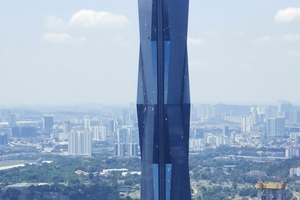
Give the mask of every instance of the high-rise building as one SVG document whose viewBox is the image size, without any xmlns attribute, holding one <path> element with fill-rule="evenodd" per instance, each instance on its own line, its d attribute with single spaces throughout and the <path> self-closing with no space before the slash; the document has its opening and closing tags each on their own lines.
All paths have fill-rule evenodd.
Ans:
<svg viewBox="0 0 300 200">
<path fill-rule="evenodd" d="M 251 130 L 252 123 L 252 119 L 251 115 L 249 116 L 244 116 L 242 117 L 241 126 L 241 132 L 246 133 L 246 132 L 250 132 Z"/>
<path fill-rule="evenodd" d="M 230 136 L 230 132 L 229 131 L 228 126 L 224 125 L 222 128 L 222 134 L 225 136 Z"/>
<path fill-rule="evenodd" d="M 203 139 L 205 134 L 205 133 L 203 128 L 193 128 L 191 129 L 190 130 L 190 139 L 199 139 L 199 138 Z"/>
<path fill-rule="evenodd" d="M 54 123 L 54 117 L 51 115 L 44 115 L 43 124 L 43 129 L 45 133 L 51 133 L 52 131 L 52 130 Z"/>
<path fill-rule="evenodd" d="M 127 148 L 127 152 L 128 156 L 137 156 L 138 154 L 138 144 L 136 143 L 129 143 Z"/>
<path fill-rule="evenodd" d="M 282 181 L 283 182 L 263 182 L 259 180 L 259 181 L 255 186 L 258 190 L 259 188 L 258 196 L 260 200 L 286 200 L 285 191 L 285 189 L 286 183 Z"/>
<path fill-rule="evenodd" d="M 21 133 L 21 129 L 20 126 L 15 126 L 13 127 L 12 128 L 12 137 L 20 137 Z"/>
<path fill-rule="evenodd" d="M 189 150 L 192 151 L 204 151 L 205 149 L 206 143 L 204 138 L 200 138 L 198 139 L 190 139 L 189 142 Z"/>
<path fill-rule="evenodd" d="M 71 122 L 67 121 L 65 122 L 64 123 L 64 133 L 66 134 L 70 132 L 71 130 Z"/>
<path fill-rule="evenodd" d="M 57 125 L 53 125 L 52 138 L 56 140 L 59 138 L 59 126 Z"/>
<path fill-rule="evenodd" d="M 127 110 L 123 110 L 122 115 L 123 122 L 122 125 L 131 125 L 132 122 L 131 117 L 132 110 L 130 109 L 125 109 Z"/>
<path fill-rule="evenodd" d="M 91 156 L 92 143 L 92 139 L 91 132 L 87 130 L 82 131 L 70 132 L 68 134 L 68 151 L 69 155 L 74 155 L 87 156 Z"/>
<path fill-rule="evenodd" d="M 129 141 L 129 132 L 128 128 L 124 127 L 120 128 L 117 130 L 117 137 L 118 143 L 125 143 L 125 144 L 129 142 L 128 139 Z"/>
<path fill-rule="evenodd" d="M 293 105 L 288 101 L 283 100 L 279 100 L 278 103 L 278 111 L 281 113 L 285 112 L 289 112 L 292 111 L 293 107 Z"/>
<path fill-rule="evenodd" d="M 256 109 L 255 109 L 252 111 L 251 112 L 252 124 L 255 125 L 259 123 L 259 117 Z"/>
<path fill-rule="evenodd" d="M 16 127 L 12 127 L 12 137 L 18 137 L 25 138 L 36 137 L 37 135 L 37 131 L 36 127 L 28 126 L 14 126 Z"/>
<path fill-rule="evenodd" d="M 117 131 L 116 130 L 116 128 L 118 124 L 116 120 L 115 119 L 111 119 L 110 121 L 109 119 L 108 126 L 108 131 L 111 132 Z"/>
<path fill-rule="evenodd" d="M 280 117 L 278 118 L 272 118 L 268 119 L 267 124 L 267 138 L 277 138 L 284 137 L 286 136 L 285 129 L 285 118 Z"/>
<path fill-rule="evenodd" d="M 294 123 L 295 124 L 300 122 L 300 112 L 298 111 L 293 111 L 289 113 L 289 121 L 290 123 Z"/>
<path fill-rule="evenodd" d="M 90 130 L 90 120 L 88 115 L 85 115 L 83 120 L 84 122 L 84 129 L 89 130 Z"/>
<path fill-rule="evenodd" d="M 8 124 L 9 122 L 9 127 L 13 127 L 16 126 L 16 115 L 14 114 L 10 114 L 9 117 Z"/>
<path fill-rule="evenodd" d="M 20 137 L 26 138 L 35 137 L 37 136 L 37 129 L 35 127 L 25 126 L 23 127 L 21 127 L 21 132 Z"/>
<path fill-rule="evenodd" d="M 190 100 L 189 82 L 187 48 L 187 44 L 188 0 L 178 0 L 174 1 L 160 0 L 138 0 L 139 15 L 140 37 L 140 57 L 139 61 L 137 107 L 139 130 L 142 168 L 141 187 L 141 199 L 146 200 L 191 200 L 188 157 L 189 147 Z"/>
<path fill-rule="evenodd" d="M 97 126 L 92 126 L 91 128 L 92 136 L 92 140 L 100 140 L 99 129 L 99 127 Z"/>
<path fill-rule="evenodd" d="M 277 136 L 280 137 L 284 137 L 286 136 L 285 129 L 285 118 L 281 117 L 277 117 L 279 118 L 276 118 L 276 128 Z"/>
<path fill-rule="evenodd" d="M 8 134 L 6 133 L 0 132 L 0 145 L 7 145 L 8 143 Z"/>
<path fill-rule="evenodd" d="M 114 146 L 114 155 L 117 156 L 125 156 L 126 154 L 126 147 L 125 143 L 115 143 Z"/>
<path fill-rule="evenodd" d="M 214 118 L 215 116 L 215 107 L 209 104 L 200 104 L 198 108 L 197 109 L 197 118 Z"/>
<path fill-rule="evenodd" d="M 267 138 L 275 138 L 276 136 L 276 119 L 274 118 L 270 118 L 269 120 L 268 118 L 267 125 Z"/>
<path fill-rule="evenodd" d="M 105 126 L 100 126 L 99 130 L 100 128 L 100 140 L 105 141 L 107 140 L 107 127 Z"/>
</svg>

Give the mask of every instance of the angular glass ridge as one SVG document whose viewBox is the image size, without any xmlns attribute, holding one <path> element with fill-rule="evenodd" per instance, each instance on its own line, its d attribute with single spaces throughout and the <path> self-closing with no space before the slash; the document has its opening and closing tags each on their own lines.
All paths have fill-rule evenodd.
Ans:
<svg viewBox="0 0 300 200">
<path fill-rule="evenodd" d="M 137 108 L 139 129 L 142 169 L 141 186 L 141 199 L 146 200 L 191 200 L 188 158 L 189 136 L 190 108 L 190 97 L 188 68 L 187 45 L 188 0 L 138 0 L 140 35 L 140 51 L 138 81 Z"/>
</svg>

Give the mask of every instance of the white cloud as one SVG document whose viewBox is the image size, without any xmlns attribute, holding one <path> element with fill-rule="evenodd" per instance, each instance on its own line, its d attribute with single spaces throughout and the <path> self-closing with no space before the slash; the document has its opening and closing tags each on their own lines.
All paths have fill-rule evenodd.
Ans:
<svg viewBox="0 0 300 200">
<path fill-rule="evenodd" d="M 300 57 L 300 51 L 296 50 L 290 50 L 287 54 L 288 57 Z"/>
<path fill-rule="evenodd" d="M 48 34 L 44 34 L 42 38 L 44 38 L 42 39 L 48 42 L 59 43 L 76 43 L 85 42 L 86 40 L 87 39 L 83 37 L 79 38 L 75 38 L 70 35 L 66 33 L 56 34 L 58 33 L 46 33 Z"/>
<path fill-rule="evenodd" d="M 69 23 L 71 26 L 88 27 L 95 27 L 116 28 L 121 28 L 126 26 L 129 24 L 129 20 L 124 16 L 108 12 L 104 12 L 102 11 L 98 12 L 91 10 L 80 10 L 80 11 L 74 14 L 71 18 Z"/>
<path fill-rule="evenodd" d="M 300 41 L 300 35 L 298 34 L 294 35 L 290 34 L 285 34 L 287 35 L 284 35 L 282 39 L 285 41 L 289 41 L 287 42 L 294 41 Z"/>
<path fill-rule="evenodd" d="M 64 21 L 53 15 L 49 16 L 46 19 L 46 28 L 49 29 L 55 29 L 53 30 L 65 28 L 67 24 Z"/>
<path fill-rule="evenodd" d="M 263 45 L 270 42 L 272 39 L 270 36 L 262 36 L 264 37 L 256 38 L 252 41 L 252 44 L 257 45 Z"/>
<path fill-rule="evenodd" d="M 299 21 L 300 17 L 300 8 L 296 8 L 290 7 L 284 10 L 281 10 L 276 13 L 274 20 L 277 22 L 279 22 L 288 23 L 298 19 Z"/>
<path fill-rule="evenodd" d="M 190 45 L 201 46 L 205 46 L 206 44 L 206 43 L 203 39 L 197 38 L 193 38 L 189 37 L 187 40 L 188 44 Z"/>
</svg>

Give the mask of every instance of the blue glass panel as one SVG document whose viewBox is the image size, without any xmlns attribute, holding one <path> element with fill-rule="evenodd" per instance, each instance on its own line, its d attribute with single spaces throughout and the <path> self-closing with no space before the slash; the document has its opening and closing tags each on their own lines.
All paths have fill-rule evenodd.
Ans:
<svg viewBox="0 0 300 200">
<path fill-rule="evenodd" d="M 169 63 L 170 57 L 170 41 L 164 41 L 164 84 L 165 90 L 164 95 L 165 95 L 164 99 L 164 103 L 167 104 L 168 100 L 169 81 L 169 69 L 170 61 Z"/>
<path fill-rule="evenodd" d="M 165 188 L 166 192 L 165 191 L 166 196 L 166 200 L 172 200 L 170 199 L 171 193 L 171 180 L 172 168 L 172 164 L 166 164 L 166 178 L 165 183 L 166 181 L 165 185 L 166 184 Z"/>
<path fill-rule="evenodd" d="M 158 164 L 153 164 L 153 180 L 154 196 L 154 200 L 159 200 L 159 183 L 158 168 Z"/>
<path fill-rule="evenodd" d="M 154 87 L 152 91 L 153 95 L 153 99 L 154 98 L 156 99 L 151 100 L 151 104 L 153 101 L 153 103 L 157 103 L 157 80 L 156 82 L 157 78 L 157 43 L 156 41 L 152 41 L 151 43 L 152 51 L 152 63 L 153 77 Z"/>
</svg>

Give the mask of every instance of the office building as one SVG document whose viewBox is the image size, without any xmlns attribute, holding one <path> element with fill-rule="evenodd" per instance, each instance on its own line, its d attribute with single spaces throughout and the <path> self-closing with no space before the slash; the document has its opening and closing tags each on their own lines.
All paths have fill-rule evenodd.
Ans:
<svg viewBox="0 0 300 200">
<path fill-rule="evenodd" d="M 16 127 L 12 127 L 12 137 L 29 138 L 38 136 L 37 135 L 37 131 L 36 127 L 28 126 L 14 126 Z"/>
<path fill-rule="evenodd" d="M 230 135 L 230 143 L 233 143 L 231 144 L 235 143 L 236 132 L 235 134 L 235 132 L 231 132 Z"/>
<path fill-rule="evenodd" d="M 279 100 L 278 103 L 278 112 L 282 113 L 287 112 L 289 112 L 293 110 L 293 106 L 289 101 L 283 100 Z"/>
<path fill-rule="evenodd" d="M 293 112 L 293 106 L 290 102 L 283 100 L 282 100 L 278 101 L 278 103 L 277 116 L 275 117 L 282 117 L 286 119 L 286 120 L 290 120 L 290 113 Z"/>
<path fill-rule="evenodd" d="M 191 200 L 191 193 L 188 158 L 189 146 L 190 101 L 187 48 L 186 39 L 187 41 L 188 0 L 166 1 L 168 0 L 138 0 L 139 15 L 140 37 L 140 50 L 138 82 L 137 108 L 139 128 L 141 159 L 142 164 L 141 171 L 141 199 L 146 200 Z"/>
<path fill-rule="evenodd" d="M 276 136 L 276 119 L 274 118 L 270 118 L 269 120 L 268 118 L 267 125 L 267 138 L 275 138 Z"/>
<path fill-rule="evenodd" d="M 27 126 L 29 127 L 21 127 L 21 132 L 20 137 L 25 138 L 29 138 L 38 136 L 37 135 L 37 129 L 35 127 L 31 127 Z"/>
<path fill-rule="evenodd" d="M 293 111 L 289 112 L 289 122 L 294 124 L 299 123 L 300 123 L 300 112 L 298 111 Z"/>
<path fill-rule="evenodd" d="M 83 130 L 85 131 L 79 131 L 69 132 L 68 135 L 68 151 L 69 155 L 78 156 L 91 156 L 92 144 L 92 139 L 91 132 L 87 130 Z"/>
<path fill-rule="evenodd" d="M 45 133 L 51 133 L 52 131 L 52 130 L 54 123 L 54 117 L 51 115 L 44 115 L 43 124 L 43 129 Z"/>
<path fill-rule="evenodd" d="M 108 131 L 111 132 L 115 132 L 117 128 L 118 124 L 117 120 L 116 119 L 112 119 L 108 121 Z"/>
<path fill-rule="evenodd" d="M 279 115 L 278 114 L 275 108 L 268 107 L 264 107 L 263 111 L 264 110 L 265 121 L 266 123 L 268 119 L 275 118 Z"/>
<path fill-rule="evenodd" d="M 20 136 L 20 132 L 21 132 L 20 126 L 14 126 L 16 127 L 12 127 L 12 137 L 19 137 Z"/>
<path fill-rule="evenodd" d="M 9 127 L 13 127 L 16 126 L 16 115 L 14 114 L 10 114 L 9 117 L 8 121 L 9 125 Z"/>
<path fill-rule="evenodd" d="M 257 125 L 259 122 L 259 116 L 256 109 L 254 109 L 254 111 L 253 109 L 251 113 L 252 125 Z"/>
<path fill-rule="evenodd" d="M 64 133 L 66 134 L 70 132 L 71 132 L 71 127 L 72 129 L 71 122 L 67 121 L 65 122 L 64 123 Z"/>
<path fill-rule="evenodd" d="M 230 136 L 230 134 L 228 126 L 224 125 L 223 127 L 222 125 L 222 134 L 225 136 Z"/>
<path fill-rule="evenodd" d="M 121 128 L 117 130 L 117 137 L 118 143 L 126 143 L 124 144 L 128 143 L 129 136 L 128 129 L 126 128 Z"/>
<path fill-rule="evenodd" d="M 7 145 L 8 143 L 8 134 L 6 133 L 1 132 L 0 135 L 0 145 Z"/>
<path fill-rule="evenodd" d="M 277 117 L 279 118 L 276 118 L 276 126 L 277 136 L 280 137 L 284 137 L 286 136 L 285 127 L 285 118 L 281 117 Z"/>
</svg>

